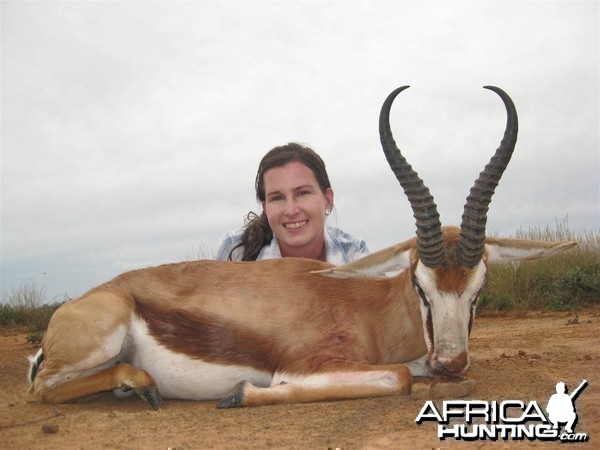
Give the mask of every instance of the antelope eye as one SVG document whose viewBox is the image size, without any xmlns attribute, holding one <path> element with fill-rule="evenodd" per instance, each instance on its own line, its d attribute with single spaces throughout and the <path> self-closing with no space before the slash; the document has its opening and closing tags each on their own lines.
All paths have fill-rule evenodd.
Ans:
<svg viewBox="0 0 600 450">
<path fill-rule="evenodd" d="M 419 285 L 415 283 L 414 285 L 417 292 L 423 302 L 423 303 L 428 309 L 430 306 L 430 304 L 428 300 L 427 301 L 427 297 L 423 290 Z"/>
<path fill-rule="evenodd" d="M 475 307 L 477 305 L 481 292 L 481 291 L 482 290 L 478 291 L 476 295 L 475 295 L 471 301 L 471 307 Z"/>
</svg>

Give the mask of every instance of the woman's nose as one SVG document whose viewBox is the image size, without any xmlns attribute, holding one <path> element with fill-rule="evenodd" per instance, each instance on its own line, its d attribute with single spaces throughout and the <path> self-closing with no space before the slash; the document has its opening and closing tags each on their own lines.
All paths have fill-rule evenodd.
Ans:
<svg viewBox="0 0 600 450">
<path fill-rule="evenodd" d="M 298 214 L 300 210 L 300 208 L 298 203 L 295 199 L 291 199 L 286 202 L 284 210 L 284 213 L 289 216 L 293 216 Z"/>
</svg>

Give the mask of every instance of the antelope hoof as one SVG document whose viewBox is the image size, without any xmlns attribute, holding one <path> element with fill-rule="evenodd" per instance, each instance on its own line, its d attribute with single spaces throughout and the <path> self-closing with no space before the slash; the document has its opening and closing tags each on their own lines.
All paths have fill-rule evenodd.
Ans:
<svg viewBox="0 0 600 450">
<path fill-rule="evenodd" d="M 218 403 L 217 408 L 223 409 L 224 408 L 230 408 L 243 407 L 244 395 L 244 387 L 246 382 L 242 381 L 233 387 L 222 400 Z"/>
<path fill-rule="evenodd" d="M 155 410 L 160 409 L 165 403 L 163 398 L 159 395 L 157 388 L 153 385 L 149 385 L 151 386 L 146 386 L 135 388 L 135 392 Z"/>
<path fill-rule="evenodd" d="M 468 396 L 474 389 L 476 385 L 476 381 L 472 379 L 466 379 L 452 380 L 435 380 L 431 381 L 431 384 L 419 383 L 415 383 L 412 387 L 412 391 L 411 396 L 415 399 L 445 399 L 460 398 Z"/>
<path fill-rule="evenodd" d="M 434 381 L 431 386 L 431 392 L 432 398 L 460 398 L 468 396 L 474 389 L 476 385 L 476 380 L 466 378 L 455 381 L 440 380 L 439 382 Z"/>
<path fill-rule="evenodd" d="M 123 387 L 113 389 L 113 392 L 116 397 L 123 398 L 129 397 L 135 394 L 135 392 L 131 387 L 127 386 L 121 386 Z"/>
</svg>

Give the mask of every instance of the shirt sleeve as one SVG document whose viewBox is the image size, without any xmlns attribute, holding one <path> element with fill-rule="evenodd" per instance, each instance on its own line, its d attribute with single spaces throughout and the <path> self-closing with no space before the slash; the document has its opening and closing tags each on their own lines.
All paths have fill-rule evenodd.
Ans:
<svg viewBox="0 0 600 450">
<path fill-rule="evenodd" d="M 365 241 L 355 237 L 335 227 L 327 226 L 325 235 L 326 257 L 327 261 L 336 265 L 346 264 L 369 254 L 369 250 Z"/>
<path fill-rule="evenodd" d="M 221 238 L 212 259 L 225 261 L 229 260 L 229 255 L 231 251 L 240 241 L 243 230 L 239 229 L 226 232 Z M 232 260 L 241 260 L 242 254 L 242 248 L 240 247 L 234 251 L 232 256 Z"/>
</svg>

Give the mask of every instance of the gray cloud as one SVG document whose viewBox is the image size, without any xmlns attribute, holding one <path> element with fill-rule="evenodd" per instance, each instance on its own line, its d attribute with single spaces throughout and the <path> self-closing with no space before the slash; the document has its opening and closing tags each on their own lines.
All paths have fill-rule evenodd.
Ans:
<svg viewBox="0 0 600 450">
<path fill-rule="evenodd" d="M 382 101 L 393 88 L 403 84 L 413 85 L 395 103 L 391 119 L 398 143 L 433 192 L 445 223 L 458 223 L 468 189 L 501 140 L 505 119 L 500 99 L 480 86 L 494 83 L 509 92 L 519 109 L 520 135 L 517 150 L 492 202 L 488 228 L 507 235 L 520 227 L 548 225 L 567 216 L 573 230 L 599 229 L 599 7 L 597 2 L 248 2 L 5 2 L 2 6 L 2 291 L 6 291 L 32 279 L 48 288 L 49 297 L 67 292 L 74 296 L 122 271 L 141 266 L 179 260 L 210 251 L 223 231 L 240 226 L 246 211 L 257 208 L 252 190 L 257 162 L 270 147 L 294 140 L 310 144 L 325 158 L 336 193 L 337 225 L 365 239 L 373 251 L 412 236 L 414 225 L 410 209 L 378 146 L 377 119 Z"/>
</svg>

